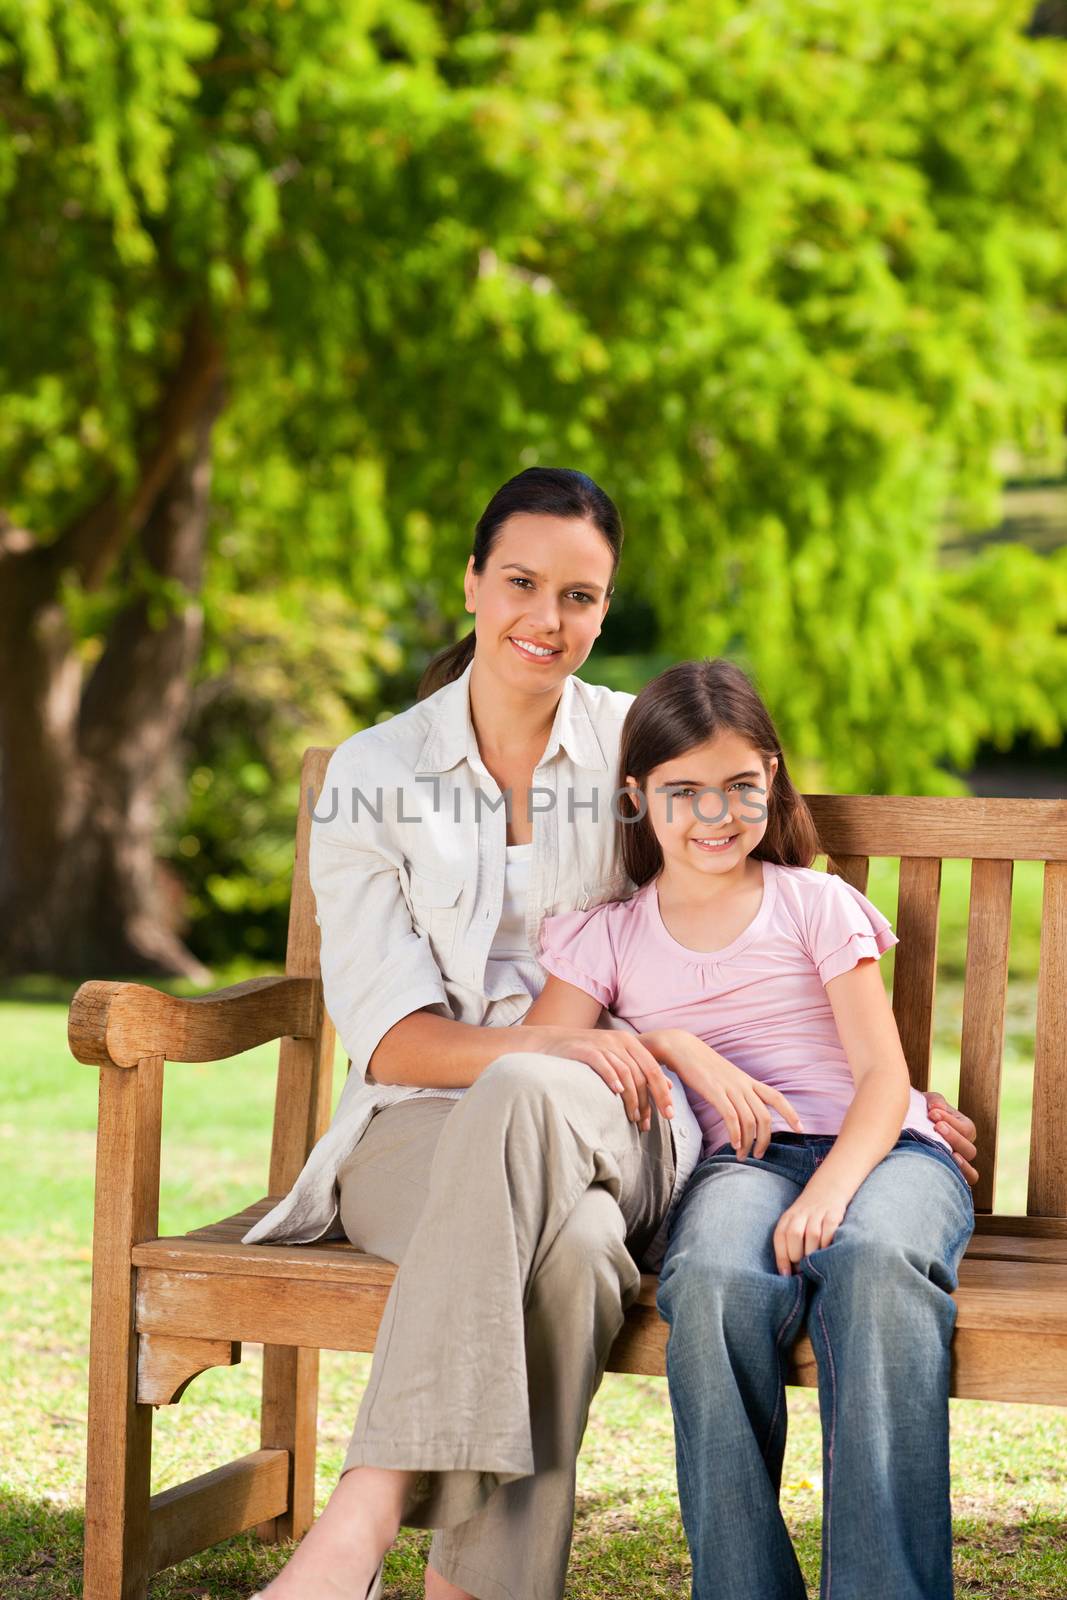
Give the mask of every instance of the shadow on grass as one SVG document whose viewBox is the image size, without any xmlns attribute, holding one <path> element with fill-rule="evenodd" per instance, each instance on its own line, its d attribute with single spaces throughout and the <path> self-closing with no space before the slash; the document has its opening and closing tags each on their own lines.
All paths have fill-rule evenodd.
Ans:
<svg viewBox="0 0 1067 1600">
<path fill-rule="evenodd" d="M 676 1511 L 660 1517 L 653 1506 L 643 1506 L 635 1517 L 617 1508 L 594 1504 L 580 1511 L 567 1588 L 568 1600 L 679 1600 L 689 1592 L 689 1563 Z M 0 1487 L 0 1596 L 7 1600 L 72 1600 L 82 1595 L 83 1514 L 80 1509 L 60 1507 Z M 232 1538 L 153 1577 L 149 1587 L 149 1600 L 244 1600 L 271 1581 L 294 1547 L 264 1545 L 249 1533 Z M 386 1562 L 385 1600 L 422 1600 L 424 1570 L 432 1536 L 427 1532 L 403 1529 Z"/>
<path fill-rule="evenodd" d="M 0 1595 L 34 1600 L 38 1597 L 80 1596 L 82 1592 L 82 1558 L 84 1519 L 82 1510 L 58 1506 L 17 1493 L 0 1484 Z"/>
<path fill-rule="evenodd" d="M 647 1502 L 620 1504 L 586 1500 L 579 1508 L 566 1591 L 567 1600 L 680 1600 L 690 1593 L 690 1564 L 675 1504 L 654 1494 Z M 1067 1519 L 1039 1515 L 1018 1521 L 955 1519 L 956 1592 L 970 1600 L 1067 1600 Z M 75 1600 L 82 1595 L 83 1514 L 80 1509 L 58 1506 L 0 1486 L 0 1597 L 7 1600 Z M 294 1547 L 266 1545 L 243 1533 L 156 1575 L 149 1584 L 150 1600 L 247 1600 L 255 1590 L 267 1586 Z M 430 1533 L 404 1529 L 386 1562 L 385 1600 L 421 1600 Z M 820 1523 L 818 1518 L 788 1519 L 811 1595 L 818 1593 Z"/>
<path fill-rule="evenodd" d="M 1067 1518 L 1036 1514 L 1016 1520 L 954 1519 L 956 1594 L 969 1600 L 1067 1600 Z"/>
</svg>

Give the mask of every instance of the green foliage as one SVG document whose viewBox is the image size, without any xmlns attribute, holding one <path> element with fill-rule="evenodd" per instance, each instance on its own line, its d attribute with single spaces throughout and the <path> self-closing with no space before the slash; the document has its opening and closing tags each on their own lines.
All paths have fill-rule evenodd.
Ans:
<svg viewBox="0 0 1067 1600">
<path fill-rule="evenodd" d="M 995 516 L 998 445 L 1059 471 L 1066 370 L 1067 51 L 1061 40 L 1027 38 L 1024 0 L 668 0 L 575 0 L 574 4 L 441 7 L 424 0 L 0 0 L 0 504 L 45 539 L 133 467 L 145 417 L 169 378 L 190 311 L 209 305 L 225 342 L 229 406 L 217 430 L 208 596 L 347 595 L 371 642 L 393 628 L 409 671 L 462 613 L 459 580 L 475 517 L 496 485 L 523 464 L 579 463 L 617 497 L 629 527 L 621 590 L 654 620 L 641 649 L 658 660 L 729 651 L 754 670 L 802 771 L 825 787 L 950 789 L 982 738 L 1058 740 L 1067 722 L 1067 572 L 1062 559 L 1003 549 L 950 573 L 938 566 L 937 530 L 950 499 L 965 527 Z M 338 678 L 325 698 L 298 637 L 284 659 L 309 739 L 328 740 L 382 704 Z M 68 597 L 87 662 L 97 649 L 108 596 Z M 251 855 L 214 862 L 215 879 L 274 872 Z M 280 601 L 263 637 L 280 653 L 293 622 Z M 242 727 L 231 748 L 235 775 L 257 761 Z M 205 799 L 194 794 L 184 831 L 198 835 Z M 380 680 L 391 669 L 361 644 L 361 658 Z M 134 562 L 113 575 L 115 593 L 137 576 Z M 215 771 L 218 744 L 193 759 Z"/>
<path fill-rule="evenodd" d="M 301 802 L 300 759 L 307 745 L 338 743 L 350 733 L 353 719 L 372 721 L 380 700 L 382 679 L 401 670 L 402 650 L 379 607 L 358 607 L 332 591 L 294 584 L 270 593 L 214 592 L 207 615 L 207 636 L 183 750 L 177 752 L 177 772 L 160 849 L 184 887 L 190 938 L 201 958 L 218 965 L 238 950 L 255 959 L 282 959 L 285 950 L 296 819 Z"/>
</svg>

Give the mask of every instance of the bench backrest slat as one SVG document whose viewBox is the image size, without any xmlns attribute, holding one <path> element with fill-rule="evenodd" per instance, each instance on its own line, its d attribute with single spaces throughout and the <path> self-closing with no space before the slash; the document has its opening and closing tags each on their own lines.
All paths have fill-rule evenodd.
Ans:
<svg viewBox="0 0 1067 1600">
<path fill-rule="evenodd" d="M 296 1180 L 310 1150 L 329 1124 L 335 1032 L 324 1009 L 322 1027 L 309 1039 L 283 1039 L 280 1046 L 268 1193 L 275 1195 L 285 1194 Z M 307 791 L 319 796 L 331 750 L 312 746 L 305 751 L 302 763 L 285 971 L 289 976 L 320 977 L 320 939 L 308 869 L 311 820 Z"/>
<path fill-rule="evenodd" d="M 1045 868 L 1035 1051 L 1033 1110 L 1027 1212 L 1039 1216 L 1067 1216 L 1067 862 L 1050 860 Z"/>
<path fill-rule="evenodd" d="M 805 796 L 815 815 L 823 846 L 834 856 L 856 854 L 878 857 L 929 857 L 941 859 L 1067 860 L 1067 801 L 993 798 L 836 795 Z"/>
<path fill-rule="evenodd" d="M 978 1125 L 977 1141 L 982 1153 L 979 1182 L 974 1191 L 975 1207 L 980 1211 L 992 1210 L 995 1182 L 1012 904 L 1013 861 L 977 860 L 972 862 L 962 1030 L 959 1105 Z"/>
<path fill-rule="evenodd" d="M 869 876 L 869 857 L 865 856 L 840 854 L 828 862 L 828 869 L 833 871 L 861 893 L 866 894 Z"/>
<path fill-rule="evenodd" d="M 900 943 L 896 946 L 893 988 L 893 1009 L 913 1085 L 923 1091 L 929 1087 L 940 902 L 941 860 L 907 855 L 901 858 L 896 930 Z"/>
</svg>

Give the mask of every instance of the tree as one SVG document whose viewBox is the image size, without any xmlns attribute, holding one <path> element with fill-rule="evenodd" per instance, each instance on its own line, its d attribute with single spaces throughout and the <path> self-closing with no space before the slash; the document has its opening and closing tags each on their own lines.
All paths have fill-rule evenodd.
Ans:
<svg viewBox="0 0 1067 1600">
<path fill-rule="evenodd" d="M 535 459 L 583 464 L 617 495 L 630 528 L 623 583 L 658 619 L 657 646 L 677 656 L 730 650 L 755 670 L 788 741 L 826 783 L 891 788 L 947 785 L 940 766 L 991 733 L 1062 731 L 1067 577 L 1065 561 L 994 552 L 961 575 L 938 569 L 937 529 L 950 496 L 971 523 L 988 516 L 997 486 L 993 449 L 1006 440 L 1051 462 L 1062 448 L 1066 251 L 1059 214 L 1067 160 L 1067 66 L 1061 40 L 1026 37 L 1027 9 L 1001 0 L 851 4 L 843 0 L 618 0 L 565 6 L 393 3 L 106 0 L 55 10 L 0 0 L 0 206 L 0 502 L 8 507 L 0 553 L 0 961 L 61 970 L 198 970 L 169 927 L 152 867 L 156 809 L 197 659 L 203 569 L 209 596 L 272 588 L 348 593 L 394 617 L 420 610 L 453 617 L 473 517 L 500 480 Z"/>
</svg>

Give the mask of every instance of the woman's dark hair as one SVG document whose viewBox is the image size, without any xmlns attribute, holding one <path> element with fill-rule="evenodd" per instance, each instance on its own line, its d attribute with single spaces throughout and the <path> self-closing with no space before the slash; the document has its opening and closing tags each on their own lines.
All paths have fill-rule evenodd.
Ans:
<svg viewBox="0 0 1067 1600">
<path fill-rule="evenodd" d="M 744 737 L 759 754 L 765 767 L 773 756 L 779 761 L 767 798 L 768 820 L 766 832 L 750 854 L 781 865 L 808 867 L 821 851 L 816 828 L 806 803 L 792 782 L 772 718 L 750 678 L 738 667 L 724 658 L 680 663 L 660 673 L 642 689 L 626 715 L 621 735 L 617 787 L 622 792 L 629 774 L 644 788 L 650 772 L 725 731 Z M 619 794 L 616 815 L 617 847 L 627 874 L 639 888 L 662 870 L 663 856 L 647 813 L 624 792 Z"/>
<path fill-rule="evenodd" d="M 607 595 L 611 595 L 624 537 L 620 514 L 609 496 L 587 474 L 567 468 L 530 467 L 508 480 L 493 496 L 477 524 L 473 546 L 474 572 L 481 574 L 505 522 L 513 515 L 524 513 L 542 514 L 590 521 L 597 527 L 613 552 L 613 566 Z M 419 683 L 416 701 L 421 700 L 460 676 L 474 656 L 476 636 L 473 628 L 463 639 L 435 655 L 425 668 Z"/>
</svg>

